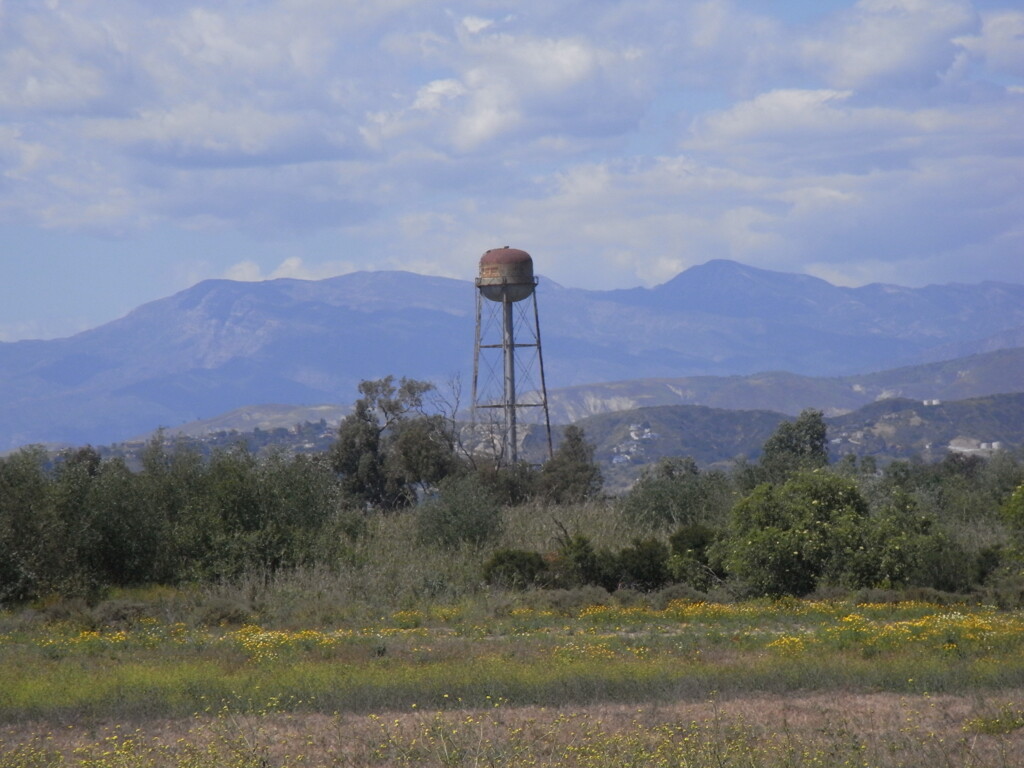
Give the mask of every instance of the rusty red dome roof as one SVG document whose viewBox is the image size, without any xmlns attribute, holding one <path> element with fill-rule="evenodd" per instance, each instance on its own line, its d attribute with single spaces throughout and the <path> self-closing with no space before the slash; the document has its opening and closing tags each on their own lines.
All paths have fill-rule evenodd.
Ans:
<svg viewBox="0 0 1024 768">
<path fill-rule="evenodd" d="M 518 264 L 532 260 L 530 254 L 522 250 L 506 246 L 501 248 L 490 249 L 484 253 L 480 260 L 481 266 L 486 265 L 497 265 Z"/>
<path fill-rule="evenodd" d="M 494 301 L 520 301 L 532 295 L 537 281 L 533 273 L 533 260 L 527 252 L 507 247 L 488 250 L 480 259 L 479 276 L 475 283 L 485 298 Z"/>
</svg>

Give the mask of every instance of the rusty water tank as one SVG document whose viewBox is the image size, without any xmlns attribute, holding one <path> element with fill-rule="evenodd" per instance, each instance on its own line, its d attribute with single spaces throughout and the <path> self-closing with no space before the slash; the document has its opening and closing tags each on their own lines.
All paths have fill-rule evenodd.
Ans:
<svg viewBox="0 0 1024 768">
<path fill-rule="evenodd" d="M 538 280 L 534 277 L 532 258 L 526 251 L 506 247 L 491 249 L 484 253 L 480 260 L 479 273 L 476 284 L 482 295 L 492 301 L 501 302 L 507 294 L 509 301 L 515 302 L 528 298 L 534 290 Z"/>
</svg>

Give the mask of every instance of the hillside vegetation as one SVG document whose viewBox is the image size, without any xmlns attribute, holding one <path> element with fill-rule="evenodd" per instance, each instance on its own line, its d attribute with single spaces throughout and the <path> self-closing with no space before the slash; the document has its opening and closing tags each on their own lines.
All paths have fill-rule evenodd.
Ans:
<svg viewBox="0 0 1024 768">
<path fill-rule="evenodd" d="M 895 398 L 880 400 L 843 415 L 826 417 L 828 448 L 833 462 L 845 457 L 872 458 L 880 467 L 897 460 L 939 461 L 951 453 L 991 457 L 999 449 L 1012 451 L 1024 446 L 1024 394 L 1018 393 L 950 401 Z M 703 467 L 728 468 L 738 461 L 757 461 L 763 443 L 775 428 L 789 417 L 777 412 L 715 409 L 703 406 L 677 406 L 646 407 L 583 418 L 576 424 L 584 429 L 596 447 L 595 457 L 604 472 L 608 490 L 620 492 L 628 488 L 650 464 L 675 456 L 691 456 Z"/>
<path fill-rule="evenodd" d="M 1011 451 L 1024 446 L 1024 393 L 985 396 L 960 401 L 920 400 L 893 397 L 875 401 L 848 413 L 826 417 L 830 455 L 835 462 L 844 456 L 873 457 L 880 466 L 895 460 L 939 461 L 950 451 L 990 457 L 998 448 Z M 766 437 L 788 416 L 779 412 L 678 405 L 623 409 L 578 420 L 595 449 L 595 459 L 602 471 L 606 491 L 616 495 L 628 489 L 648 466 L 668 457 L 690 456 L 702 467 L 729 468 L 738 461 L 756 462 Z M 241 446 L 262 457 L 276 452 L 314 454 L 326 452 L 336 437 L 337 422 L 307 420 L 326 412 L 328 407 L 304 408 L 268 406 L 245 409 L 218 420 L 157 432 L 177 446 L 206 456 Z M 97 447 L 102 458 L 123 458 L 132 468 L 138 468 L 148 440 Z M 546 458 L 546 439 L 524 424 L 524 456 L 537 464 Z M 343 410 L 332 406 L 328 415 Z M 254 422 L 262 426 L 246 428 Z M 561 439 L 556 427 L 555 440 Z"/>
<path fill-rule="evenodd" d="M 105 458 L 90 447 L 66 452 L 54 460 L 39 449 L 25 449 L 0 460 L 0 598 L 9 604 L 62 596 L 99 600 L 111 589 L 146 584 L 202 584 L 313 568 L 350 572 L 352 584 L 381 577 L 375 569 L 413 568 L 415 577 L 388 576 L 384 593 L 364 584 L 351 598 L 369 605 L 399 608 L 419 595 L 456 597 L 479 592 L 487 582 L 497 586 L 657 590 L 675 584 L 704 595 L 804 595 L 825 586 L 849 589 L 914 587 L 992 594 L 1013 603 L 1019 548 L 1015 507 L 1023 498 L 1021 454 L 1005 450 L 949 453 L 936 464 L 894 461 L 883 466 L 872 456 L 829 456 L 829 428 L 819 412 L 807 411 L 793 422 L 768 414 L 747 414 L 727 430 L 712 409 L 651 409 L 647 423 L 609 425 L 609 438 L 661 445 L 630 490 L 614 499 L 603 496 L 602 469 L 586 427 L 567 427 L 554 458 L 538 469 L 526 464 L 499 468 L 461 448 L 459 427 L 450 417 L 427 411 L 430 384 L 389 378 L 363 384 L 354 411 L 343 420 L 332 445 L 324 453 L 258 455 L 243 444 L 202 455 L 186 445 L 151 440 L 134 469 L 119 457 Z M 701 466 L 709 454 L 685 455 L 689 446 L 733 445 L 739 434 L 747 443 L 762 442 L 757 461 Z M 997 403 L 1003 409 L 977 423 L 994 427 L 1024 398 L 1016 396 L 945 407 L 929 406 L 941 425 L 957 411 L 978 412 Z M 877 405 L 873 423 L 891 424 L 910 407 L 899 402 Z M 401 549 L 393 548 L 401 529 L 415 535 Z M 683 429 L 685 440 L 667 441 L 668 428 Z"/>
</svg>

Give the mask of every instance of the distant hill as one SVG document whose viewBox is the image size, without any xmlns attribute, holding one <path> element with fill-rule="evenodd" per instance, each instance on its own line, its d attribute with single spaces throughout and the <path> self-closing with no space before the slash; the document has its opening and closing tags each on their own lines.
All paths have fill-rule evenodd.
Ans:
<svg viewBox="0 0 1024 768">
<path fill-rule="evenodd" d="M 690 456 L 702 467 L 730 464 L 736 460 L 755 459 L 760 455 L 762 445 L 787 416 L 769 411 L 737 411 L 699 406 L 656 406 L 589 417 L 577 422 L 595 448 L 595 458 L 601 465 L 608 490 L 622 490 L 632 484 L 644 468 L 664 458 Z"/>
<path fill-rule="evenodd" d="M 239 408 L 213 418 L 192 422 L 176 427 L 161 430 L 166 437 L 171 439 L 181 437 L 200 438 L 217 433 L 247 433 L 255 430 L 268 431 L 293 428 L 297 425 L 322 423 L 335 429 L 351 407 L 334 405 L 296 406 L 269 404 Z M 142 442 L 154 436 L 152 432 L 134 438 L 133 442 Z"/>
<path fill-rule="evenodd" d="M 998 450 L 1024 452 L 1024 392 L 952 401 L 895 398 L 877 401 L 844 415 L 826 418 L 830 452 L 834 461 L 848 454 L 874 457 L 882 466 L 893 460 L 916 458 L 935 462 L 950 453 L 991 457 Z M 764 442 L 789 415 L 765 410 L 735 410 L 689 405 L 647 407 L 600 414 L 579 420 L 588 441 L 595 445 L 595 458 L 601 465 L 607 491 L 619 492 L 628 488 L 645 469 L 663 458 L 689 456 L 704 468 L 729 468 L 737 461 L 757 462 Z M 295 421 L 296 415 L 325 415 L 319 408 L 306 411 L 270 407 L 245 414 L 242 422 L 223 420 L 217 425 L 225 428 L 203 432 L 195 428 L 165 433 L 166 438 L 204 453 L 244 445 L 253 452 L 325 452 L 337 436 L 337 423 L 326 419 Z M 523 453 L 527 460 L 541 462 L 547 445 L 536 427 L 525 427 Z M 104 456 L 124 456 L 135 466 L 146 443 L 141 440 L 101 447 Z M 554 433 L 556 445 L 563 431 L 556 426 Z"/>
<path fill-rule="evenodd" d="M 939 459 L 950 452 L 987 456 L 1000 449 L 1017 450 L 1024 446 L 1024 393 L 1013 393 L 951 402 L 899 399 L 881 400 L 849 414 L 828 420 L 832 452 L 890 459 L 918 456 L 927 461 Z"/>
<path fill-rule="evenodd" d="M 881 400 L 839 417 L 826 418 L 830 451 L 834 460 L 846 454 L 875 457 L 883 464 L 893 460 L 917 457 L 927 461 L 938 460 L 950 452 L 989 456 L 997 450 L 1019 450 L 1024 448 L 1024 392 L 948 402 L 912 400 L 903 398 Z M 757 461 L 764 442 L 788 415 L 769 411 L 746 411 L 681 405 L 648 407 L 593 416 L 576 421 L 596 448 L 595 456 L 602 465 L 610 488 L 623 489 L 639 476 L 644 467 L 667 457 L 690 456 L 703 466 L 730 465 L 737 460 Z"/>
<path fill-rule="evenodd" d="M 472 282 L 394 272 L 364 272 L 318 281 L 276 280 L 257 283 L 206 281 L 166 299 L 146 304 L 116 321 L 66 339 L 0 343 L 0 451 L 33 442 L 81 444 L 120 441 L 160 426 L 175 427 L 256 403 L 303 405 L 352 402 L 359 381 L 391 374 L 444 382 L 457 375 L 468 383 L 472 361 L 474 290 Z M 953 348 L 966 355 L 1019 343 L 1024 327 L 1024 286 L 992 283 L 905 288 L 877 285 L 845 289 L 808 276 L 765 271 L 727 261 L 711 261 L 652 289 L 582 292 L 541 279 L 539 298 L 548 388 L 639 379 L 688 379 L 678 402 L 717 404 L 712 396 L 689 397 L 687 390 L 701 391 L 701 377 L 750 376 L 760 371 L 789 371 L 796 377 L 841 377 L 947 358 Z M 730 407 L 764 408 L 756 398 L 738 402 L 759 387 L 754 380 L 740 384 Z M 575 403 L 564 408 L 564 419 L 608 409 L 605 395 L 601 408 Z M 770 407 L 793 411 L 808 403 L 794 396 L 789 403 Z M 852 395 L 829 409 L 855 408 L 861 403 Z M 626 393 L 620 407 L 636 396 Z"/>
<path fill-rule="evenodd" d="M 594 414 L 660 405 L 696 404 L 733 410 L 760 409 L 794 415 L 811 406 L 833 416 L 854 410 L 880 399 L 903 398 L 952 400 L 1024 390 L 1024 348 L 1002 350 L 962 358 L 862 375 L 841 377 L 813 377 L 781 372 L 760 373 L 747 376 L 646 379 L 585 385 L 554 390 L 548 394 L 552 419 L 559 423 L 570 423 Z"/>
</svg>

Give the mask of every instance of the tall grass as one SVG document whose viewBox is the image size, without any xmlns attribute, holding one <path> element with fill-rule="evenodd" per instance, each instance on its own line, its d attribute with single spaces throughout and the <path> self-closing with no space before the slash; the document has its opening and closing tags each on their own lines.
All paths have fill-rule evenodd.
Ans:
<svg viewBox="0 0 1024 768">
<path fill-rule="evenodd" d="M 180 716 L 224 703 L 246 712 L 269 704 L 307 710 L 364 712 L 439 705 L 443 698 L 476 706 L 496 697 L 517 705 L 565 706 L 603 702 L 642 702 L 699 699 L 714 690 L 726 695 L 791 691 L 988 692 L 1024 687 L 1024 613 L 1001 613 L 989 608 L 795 601 L 721 604 L 671 600 L 666 607 L 616 603 L 555 608 L 512 603 L 490 604 L 484 599 L 401 610 L 366 620 L 361 617 L 331 627 L 269 628 L 253 623 L 207 627 L 142 617 L 130 625 L 87 628 L 70 621 L 14 627 L 0 638 L 0 660 L 5 672 L 0 694 L 0 721 L 86 717 Z"/>
<path fill-rule="evenodd" d="M 413 605 L 370 616 L 366 604 L 330 610 L 330 596 L 349 593 L 336 574 L 307 573 L 288 582 L 251 583 L 251 611 L 273 610 L 274 624 L 168 621 L 213 599 L 240 599 L 235 585 L 221 594 L 167 591 L 124 594 L 108 605 L 67 607 L 58 614 L 0 616 L 0 768 L 164 768 L 315 766 L 673 766 L 1015 766 L 1024 752 L 1024 615 L 981 606 L 800 600 L 715 603 L 686 600 L 584 599 L 594 592 L 509 595 L 482 590 L 446 601 L 413 601 Z M 287 594 L 299 601 L 306 586 L 324 590 L 315 607 L 286 611 Z M 300 628 L 294 624 L 303 616 L 319 620 Z"/>
</svg>

